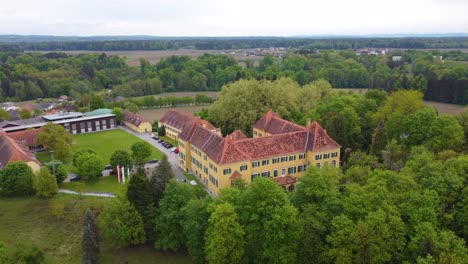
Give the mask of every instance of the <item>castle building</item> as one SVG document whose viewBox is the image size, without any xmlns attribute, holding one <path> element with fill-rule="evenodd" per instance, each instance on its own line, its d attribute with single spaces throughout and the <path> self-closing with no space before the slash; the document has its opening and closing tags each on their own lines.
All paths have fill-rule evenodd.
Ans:
<svg viewBox="0 0 468 264">
<path fill-rule="evenodd" d="M 209 122 L 200 118 L 184 113 L 172 110 L 168 110 L 164 115 L 158 122 L 158 127 L 164 127 L 166 132 L 166 136 L 176 141 L 178 140 L 178 137 L 181 132 L 190 128 L 195 123 L 204 127 L 209 130 L 217 130 L 219 134 L 219 130 Z"/>
<path fill-rule="evenodd" d="M 297 178 L 303 176 L 310 165 L 319 167 L 327 164 L 339 167 L 340 153 L 340 145 L 331 138 L 318 122 L 308 122 L 306 128 L 281 118 L 270 110 L 258 121 L 253 126 L 253 138 L 249 138 L 241 131 L 237 130 L 223 138 L 217 130 L 197 122 L 192 122 L 188 124 L 184 124 L 177 136 L 179 144 L 179 166 L 186 171 L 194 174 L 202 181 L 212 193 L 217 194 L 220 188 L 231 186 L 235 179 L 242 178 L 248 183 L 259 177 L 268 177 L 273 179 L 281 186 L 286 189 L 293 190 L 297 182 Z"/>
</svg>

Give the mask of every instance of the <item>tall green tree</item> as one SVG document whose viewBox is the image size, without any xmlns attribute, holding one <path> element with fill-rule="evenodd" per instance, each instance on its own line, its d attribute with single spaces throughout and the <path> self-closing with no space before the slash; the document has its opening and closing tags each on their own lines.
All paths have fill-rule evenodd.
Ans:
<svg viewBox="0 0 468 264">
<path fill-rule="evenodd" d="M 40 132 L 37 135 L 37 142 L 45 147 L 49 150 L 54 151 L 57 158 L 62 160 L 66 160 L 71 154 L 71 148 L 70 146 L 72 142 L 72 136 L 63 126 L 51 123 L 49 123 L 42 127 Z"/>
<path fill-rule="evenodd" d="M 82 252 L 83 250 L 82 259 L 82 263 L 90 264 L 94 264 L 98 263 L 99 259 L 100 247 L 100 240 L 101 240 L 95 217 L 92 211 L 88 208 L 86 211 L 83 225 L 82 238 Z"/>
<path fill-rule="evenodd" d="M 76 162 L 77 164 L 77 175 L 83 179 L 86 180 L 94 180 L 98 178 L 101 174 L 103 167 L 103 163 L 101 159 L 98 155 L 91 153 L 84 153 L 78 157 Z"/>
<path fill-rule="evenodd" d="M 285 253 L 285 256 L 295 262 L 296 244 L 296 230 L 297 226 L 296 217 L 297 213 L 296 209 L 290 207 L 290 202 L 285 192 L 275 182 L 270 179 L 262 178 L 256 178 L 250 185 L 248 189 L 240 193 L 239 202 L 236 208 L 239 213 L 240 222 L 243 226 L 246 233 L 246 246 L 245 251 L 249 259 L 255 262 L 262 263 L 276 262 L 283 263 L 286 259 L 277 255 L 277 252 Z M 273 243 L 276 245 L 275 252 L 271 252 Z M 276 222 L 282 218 L 282 222 Z"/>
<path fill-rule="evenodd" d="M 131 147 L 133 161 L 134 161 L 136 165 L 141 166 L 145 163 L 145 161 L 151 154 L 151 146 L 148 142 L 144 141 L 134 143 Z"/>
<path fill-rule="evenodd" d="M 10 162 L 5 167 L 0 170 L 0 195 L 6 197 L 29 195 L 34 194 L 33 184 L 33 180 L 34 174 L 31 168 L 24 162 Z"/>
<path fill-rule="evenodd" d="M 172 180 L 168 184 L 164 193 L 164 197 L 160 200 L 159 207 L 159 213 L 156 217 L 155 223 L 156 237 L 155 247 L 165 250 L 171 250 L 176 251 L 184 247 L 186 241 L 184 236 L 182 223 L 183 223 L 184 216 L 181 210 L 189 201 L 195 198 L 195 195 L 190 185 L 185 184 Z"/>
<path fill-rule="evenodd" d="M 244 236 L 245 232 L 239 222 L 238 217 L 232 205 L 228 203 L 224 203 L 216 206 L 214 211 L 210 217 L 208 223 L 208 228 L 206 232 L 206 243 L 205 247 L 206 257 L 209 263 L 218 264 L 233 264 L 242 263 L 244 259 L 244 251 L 245 245 Z"/>
<path fill-rule="evenodd" d="M 55 176 L 51 174 L 50 170 L 46 167 L 42 167 L 39 172 L 38 175 L 35 176 L 33 180 L 33 186 L 37 196 L 43 198 L 49 197 L 54 195 L 57 194 L 58 190 L 57 180 L 56 180 Z"/>
<path fill-rule="evenodd" d="M 119 107 L 114 107 L 116 108 L 113 108 L 112 112 L 115 116 L 117 125 L 118 124 L 122 124 L 122 120 L 124 115 L 124 111 L 123 109 Z"/>
<path fill-rule="evenodd" d="M 171 164 L 170 164 L 166 155 L 164 155 L 157 168 L 154 170 L 150 179 L 150 184 L 153 194 L 154 204 L 158 207 L 160 201 L 164 195 L 164 190 L 165 192 L 166 186 L 170 180 L 175 178 L 173 170 Z"/>
<path fill-rule="evenodd" d="M 142 218 L 134 206 L 124 199 L 118 198 L 112 200 L 110 204 L 105 207 L 98 219 L 99 226 L 104 236 L 110 240 L 113 246 L 118 247 L 125 247 L 131 245 L 136 245 L 143 244 L 146 240 L 146 236 L 144 228 L 144 223 Z"/>
<path fill-rule="evenodd" d="M 132 160 L 131 156 L 129 152 L 125 150 L 117 150 L 113 152 L 110 159 L 110 164 L 114 170 L 117 166 L 118 164 L 120 167 L 131 168 L 132 166 Z"/>
<path fill-rule="evenodd" d="M 103 99 L 100 95 L 96 94 L 95 94 L 91 97 L 90 102 L 90 110 L 92 111 L 98 109 L 106 107 Z"/>
<path fill-rule="evenodd" d="M 208 220 L 210 216 L 210 212 L 208 211 L 208 207 L 212 200 L 208 195 L 205 199 L 193 199 L 188 202 L 181 210 L 183 215 L 182 227 L 186 238 L 186 244 L 188 251 L 195 263 L 206 263 L 205 248 L 205 235 L 208 223 Z"/>
<path fill-rule="evenodd" d="M 126 194 L 128 200 L 142 216 L 147 207 L 153 203 L 152 191 L 150 187 L 149 182 L 146 178 L 145 175 L 141 175 L 138 173 L 132 175 L 129 182 Z"/>
</svg>

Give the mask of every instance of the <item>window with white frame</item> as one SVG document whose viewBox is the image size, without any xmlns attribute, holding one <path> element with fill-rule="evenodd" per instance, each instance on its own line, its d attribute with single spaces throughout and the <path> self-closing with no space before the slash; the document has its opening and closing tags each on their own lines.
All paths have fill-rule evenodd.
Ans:
<svg viewBox="0 0 468 264">
<path fill-rule="evenodd" d="M 272 159 L 272 164 L 275 164 L 279 163 L 279 159 L 280 158 L 276 157 Z"/>
<path fill-rule="evenodd" d="M 262 166 L 265 166 L 269 164 L 269 160 L 268 159 L 264 159 L 263 161 L 262 159 Z"/>
<path fill-rule="evenodd" d="M 248 166 L 247 168 L 247 165 L 241 165 L 240 167 L 240 171 L 244 171 L 247 170 Z"/>
<path fill-rule="evenodd" d="M 321 160 L 322 158 L 322 154 L 316 154 L 315 156 L 315 160 Z"/>
<path fill-rule="evenodd" d="M 252 167 L 256 167 L 260 166 L 260 161 L 253 161 L 252 163 Z"/>
<path fill-rule="evenodd" d="M 229 174 L 231 173 L 231 169 L 229 168 L 225 168 L 224 170 L 223 168 L 223 173 L 224 175 Z"/>
<path fill-rule="evenodd" d="M 306 155 L 305 153 L 300 153 L 299 155 L 299 159 L 305 159 Z"/>
<path fill-rule="evenodd" d="M 287 162 L 287 156 L 282 156 L 281 158 L 281 162 Z"/>
</svg>

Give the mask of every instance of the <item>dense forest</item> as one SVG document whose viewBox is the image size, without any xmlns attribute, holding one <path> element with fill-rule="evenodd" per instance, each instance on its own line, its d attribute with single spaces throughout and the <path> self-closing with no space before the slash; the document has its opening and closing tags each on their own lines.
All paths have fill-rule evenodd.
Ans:
<svg viewBox="0 0 468 264">
<path fill-rule="evenodd" d="M 244 49 L 278 47 L 295 48 L 336 49 L 340 50 L 368 48 L 426 49 L 457 48 L 468 48 L 468 37 L 405 37 L 399 38 L 381 37 L 362 37 L 358 38 L 344 37 L 319 37 L 315 38 L 301 37 L 190 37 L 157 37 L 145 36 L 123 37 L 65 37 L 43 36 L 23 36 L 5 35 L 0 37 L 0 51 L 52 51 L 75 50 L 109 51 L 116 50 L 169 50 L 183 48 L 191 48 L 203 50 L 236 49 Z"/>
<path fill-rule="evenodd" d="M 221 189 L 218 197 L 213 198 L 200 189 L 173 180 L 169 169 L 158 169 L 149 180 L 139 175 L 132 176 L 127 191 L 101 212 L 98 219 L 105 238 L 113 241 L 116 247 L 151 243 L 158 249 L 176 251 L 187 249 L 196 263 L 441 263 L 467 263 L 468 215 L 468 158 L 464 144 L 468 125 L 468 113 L 458 116 L 438 115 L 433 109 L 424 107 L 421 91 L 396 91 L 389 95 L 383 91 L 373 90 L 361 95 L 341 92 L 335 93 L 326 81 L 317 81 L 301 88 L 289 78 L 273 81 L 241 80 L 223 88 L 218 100 L 205 111 L 205 117 L 229 128 L 244 128 L 268 108 L 291 120 L 309 117 L 320 121 L 334 139 L 343 145 L 342 168 L 327 166 L 319 168 L 311 166 L 292 192 L 286 192 L 270 179 L 257 178 L 250 185 L 238 178 L 232 188 Z M 235 105 L 239 98 L 245 98 L 245 104 Z"/>
<path fill-rule="evenodd" d="M 389 91 L 401 89 L 412 89 L 421 91 L 426 95 L 424 99 L 465 105 L 468 101 L 468 54 L 460 51 L 392 51 L 385 55 L 359 55 L 350 50 L 339 51 L 325 50 L 302 54 L 290 52 L 280 58 L 267 55 L 262 58 L 257 65 L 251 60 L 247 59 L 241 63 L 226 55 L 214 55 L 206 54 L 194 59 L 187 56 L 173 56 L 163 59 L 152 65 L 144 59 L 140 59 L 140 67 L 129 67 L 124 58 L 102 54 L 84 54 L 73 56 L 62 53 L 40 53 L 0 52 L 0 101 L 19 101 L 47 97 L 57 97 L 63 94 L 76 98 L 82 95 L 106 89 L 112 90 L 112 96 L 122 96 L 127 97 L 157 94 L 162 92 L 183 91 L 218 91 L 222 86 L 241 79 L 274 80 L 283 77 L 292 78 L 301 86 L 316 80 L 323 79 L 329 81 L 334 88 L 374 88 Z"/>
</svg>

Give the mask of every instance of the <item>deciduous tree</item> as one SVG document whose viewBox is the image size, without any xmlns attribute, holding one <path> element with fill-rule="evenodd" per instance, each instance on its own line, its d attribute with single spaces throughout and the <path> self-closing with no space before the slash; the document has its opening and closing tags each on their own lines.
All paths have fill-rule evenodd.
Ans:
<svg viewBox="0 0 468 264">
<path fill-rule="evenodd" d="M 146 236 L 144 228 L 144 224 L 142 218 L 133 206 L 127 201 L 120 198 L 113 200 L 109 205 L 105 207 L 99 217 L 98 222 L 104 236 L 108 238 L 115 247 L 124 247 L 130 245 L 136 245 L 143 244 L 146 240 Z"/>
<path fill-rule="evenodd" d="M 155 247 L 165 250 L 169 249 L 176 251 L 183 247 L 185 244 L 185 238 L 182 225 L 184 217 L 181 210 L 190 200 L 196 198 L 190 185 L 188 185 L 174 180 L 169 182 L 164 192 L 164 197 L 160 200 L 159 207 L 159 213 L 156 218 L 155 222 L 156 238 Z"/>
<path fill-rule="evenodd" d="M 77 175 L 83 179 L 86 180 L 93 180 L 100 176 L 103 168 L 103 164 L 101 159 L 98 155 L 91 153 L 84 153 L 78 157 L 76 162 L 77 166 Z"/>
<path fill-rule="evenodd" d="M 58 189 L 57 180 L 47 167 L 42 167 L 37 176 L 35 176 L 33 182 L 33 186 L 37 196 L 43 198 L 49 197 L 54 195 L 57 194 Z"/>
<path fill-rule="evenodd" d="M 0 170 L 0 195 L 6 197 L 18 196 L 25 195 L 30 195 L 34 193 L 33 184 L 32 185 L 34 174 L 30 167 L 24 162 L 10 162 L 5 167 Z"/>
<path fill-rule="evenodd" d="M 131 146 L 132 153 L 132 157 L 135 164 L 141 166 L 145 163 L 145 159 L 147 159 L 151 154 L 151 146 L 148 142 L 144 141 L 139 142 L 135 143 Z"/>
<path fill-rule="evenodd" d="M 208 223 L 208 228 L 206 232 L 206 242 L 205 247 L 206 257 L 209 263 L 218 264 L 233 264 L 242 263 L 244 256 L 244 250 L 245 246 L 244 235 L 245 233 L 242 226 L 239 222 L 238 217 L 232 205 L 228 203 L 224 203 L 216 206 L 214 211 L 210 217 Z"/>
<path fill-rule="evenodd" d="M 72 142 L 72 136 L 63 126 L 51 123 L 49 123 L 43 126 L 37 136 L 37 142 L 45 147 L 50 150 L 55 151 L 57 158 L 63 160 L 67 159 L 71 153 L 71 149 L 70 145 Z"/>
<path fill-rule="evenodd" d="M 120 167 L 131 168 L 132 166 L 132 160 L 131 156 L 129 152 L 125 150 L 118 150 L 114 151 L 110 159 L 110 164 L 114 170 L 116 168 L 118 164 Z"/>
</svg>

